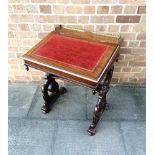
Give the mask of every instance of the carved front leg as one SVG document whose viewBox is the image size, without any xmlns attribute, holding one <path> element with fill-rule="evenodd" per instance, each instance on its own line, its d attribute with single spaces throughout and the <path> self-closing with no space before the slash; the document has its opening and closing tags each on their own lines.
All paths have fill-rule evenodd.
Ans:
<svg viewBox="0 0 155 155">
<path fill-rule="evenodd" d="M 88 131 L 89 135 L 91 135 L 91 136 L 95 134 L 96 132 L 96 128 L 98 123 L 101 118 L 102 114 L 104 111 L 106 107 L 107 102 L 106 101 L 106 95 L 109 89 L 109 85 L 112 77 L 114 67 L 112 65 L 112 67 L 107 73 L 104 79 L 100 85 L 97 91 L 98 91 L 99 95 L 98 97 L 98 101 L 95 107 L 95 110 L 94 110 L 92 123 L 89 128 Z"/>
<path fill-rule="evenodd" d="M 52 76 L 51 74 L 47 74 L 44 76 L 45 82 L 42 88 L 42 91 L 44 102 L 45 100 L 44 104 L 41 109 L 44 113 L 48 113 L 50 111 L 51 107 L 51 106 L 53 103 L 60 95 L 65 93 L 66 91 L 67 90 L 63 87 L 62 86 L 59 90 L 59 86 L 58 84 Z"/>
</svg>

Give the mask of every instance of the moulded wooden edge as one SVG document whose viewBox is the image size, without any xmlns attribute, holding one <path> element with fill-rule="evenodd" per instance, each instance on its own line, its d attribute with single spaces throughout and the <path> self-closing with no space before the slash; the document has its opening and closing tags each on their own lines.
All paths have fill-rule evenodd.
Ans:
<svg viewBox="0 0 155 155">
<path fill-rule="evenodd" d="M 90 79 L 84 79 L 83 77 L 79 77 L 69 74 L 68 74 L 64 72 L 62 72 L 58 70 L 56 70 L 47 66 L 41 65 L 43 64 L 38 64 L 34 62 L 30 61 L 24 59 L 24 63 L 30 67 L 41 70 L 41 71 L 45 72 L 50 73 L 59 77 L 63 79 L 68 79 L 66 80 L 71 81 L 73 82 L 81 85 L 85 85 L 86 87 L 94 89 L 96 87 L 97 83 L 98 82 L 93 81 L 95 82 L 88 80 Z"/>
<path fill-rule="evenodd" d="M 101 34 L 94 32 L 86 31 L 78 29 L 64 27 L 61 25 L 60 25 L 55 28 L 55 32 L 59 32 L 60 34 L 69 35 L 69 37 L 71 32 L 72 36 L 72 38 L 74 34 L 76 38 L 77 37 L 78 38 L 79 36 L 81 40 L 82 38 L 84 39 L 96 41 L 102 43 L 118 44 L 119 46 L 122 43 L 123 39 L 122 40 L 121 35 L 116 36 L 116 35 L 108 33 L 101 33 Z"/>
</svg>

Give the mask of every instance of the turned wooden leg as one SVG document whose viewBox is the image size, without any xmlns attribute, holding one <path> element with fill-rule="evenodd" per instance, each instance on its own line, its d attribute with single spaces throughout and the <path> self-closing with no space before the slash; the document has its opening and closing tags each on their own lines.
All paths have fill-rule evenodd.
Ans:
<svg viewBox="0 0 155 155">
<path fill-rule="evenodd" d="M 92 123 L 89 128 L 88 130 L 88 134 L 91 136 L 95 134 L 96 132 L 96 128 L 98 123 L 101 118 L 102 114 L 104 111 L 106 107 L 107 102 L 106 101 L 106 95 L 109 89 L 109 85 L 112 77 L 114 67 L 112 66 L 107 73 L 104 79 L 100 85 L 97 91 L 98 91 L 99 95 L 98 97 L 98 101 L 95 107 L 95 110 L 94 110 Z"/>
<path fill-rule="evenodd" d="M 44 113 L 48 113 L 50 111 L 51 107 L 51 106 L 53 103 L 60 95 L 65 93 L 66 91 L 67 90 L 63 87 L 59 88 L 59 86 L 57 82 L 56 82 L 54 77 L 50 74 L 46 73 L 48 74 L 45 74 L 44 79 L 45 79 L 45 83 L 43 84 L 42 91 L 44 102 L 45 100 L 44 104 L 41 109 L 43 112 Z"/>
</svg>

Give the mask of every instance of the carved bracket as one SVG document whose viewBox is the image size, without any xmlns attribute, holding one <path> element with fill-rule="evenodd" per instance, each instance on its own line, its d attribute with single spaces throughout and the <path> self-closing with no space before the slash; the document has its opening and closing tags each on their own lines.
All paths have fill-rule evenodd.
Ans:
<svg viewBox="0 0 155 155">
<path fill-rule="evenodd" d="M 50 111 L 51 107 L 51 106 L 54 102 L 60 95 L 65 93 L 66 91 L 67 90 L 63 87 L 59 88 L 59 86 L 57 82 L 55 80 L 54 76 L 51 76 L 53 75 L 47 73 L 46 75 L 45 73 L 44 80 L 45 78 L 45 83 L 43 84 L 42 91 L 43 98 L 45 102 L 44 103 L 44 104 L 41 109 L 44 113 L 48 113 Z"/>
<path fill-rule="evenodd" d="M 97 91 L 99 95 L 98 96 L 98 101 L 95 107 L 95 110 L 94 111 L 92 124 L 90 126 L 88 130 L 89 135 L 91 135 L 91 136 L 95 134 L 96 132 L 96 128 L 98 123 L 101 118 L 102 114 L 104 111 L 106 107 L 107 102 L 106 101 L 106 95 L 109 89 L 109 87 L 112 76 L 114 68 L 114 66 L 112 66 L 107 73 L 104 78 L 100 85 L 99 85 L 97 90 L 93 92 L 97 93 L 95 92 Z"/>
</svg>

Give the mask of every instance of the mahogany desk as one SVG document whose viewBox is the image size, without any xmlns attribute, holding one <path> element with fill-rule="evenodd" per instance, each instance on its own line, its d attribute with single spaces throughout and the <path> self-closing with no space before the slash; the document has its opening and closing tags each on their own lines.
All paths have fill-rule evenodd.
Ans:
<svg viewBox="0 0 155 155">
<path fill-rule="evenodd" d="M 58 84 L 55 80 L 56 78 L 60 78 L 80 85 L 89 88 L 93 90 L 93 94 L 98 93 L 98 101 L 94 110 L 92 123 L 88 130 L 89 135 L 94 135 L 96 131 L 96 127 L 107 104 L 106 99 L 106 95 L 109 89 L 109 85 L 111 80 L 114 68 L 114 62 L 118 60 L 120 43 L 121 43 L 121 39 L 110 35 L 100 35 L 89 32 L 85 32 L 63 28 L 62 26 L 58 26 L 55 30 L 50 33 L 42 40 L 28 52 L 22 56 L 27 70 L 31 67 L 42 71 L 46 72 L 45 78 L 45 82 L 42 89 L 43 97 L 45 102 L 41 110 L 45 113 L 49 113 L 52 102 L 62 94 L 66 92 L 66 88 L 59 88 Z"/>
</svg>

